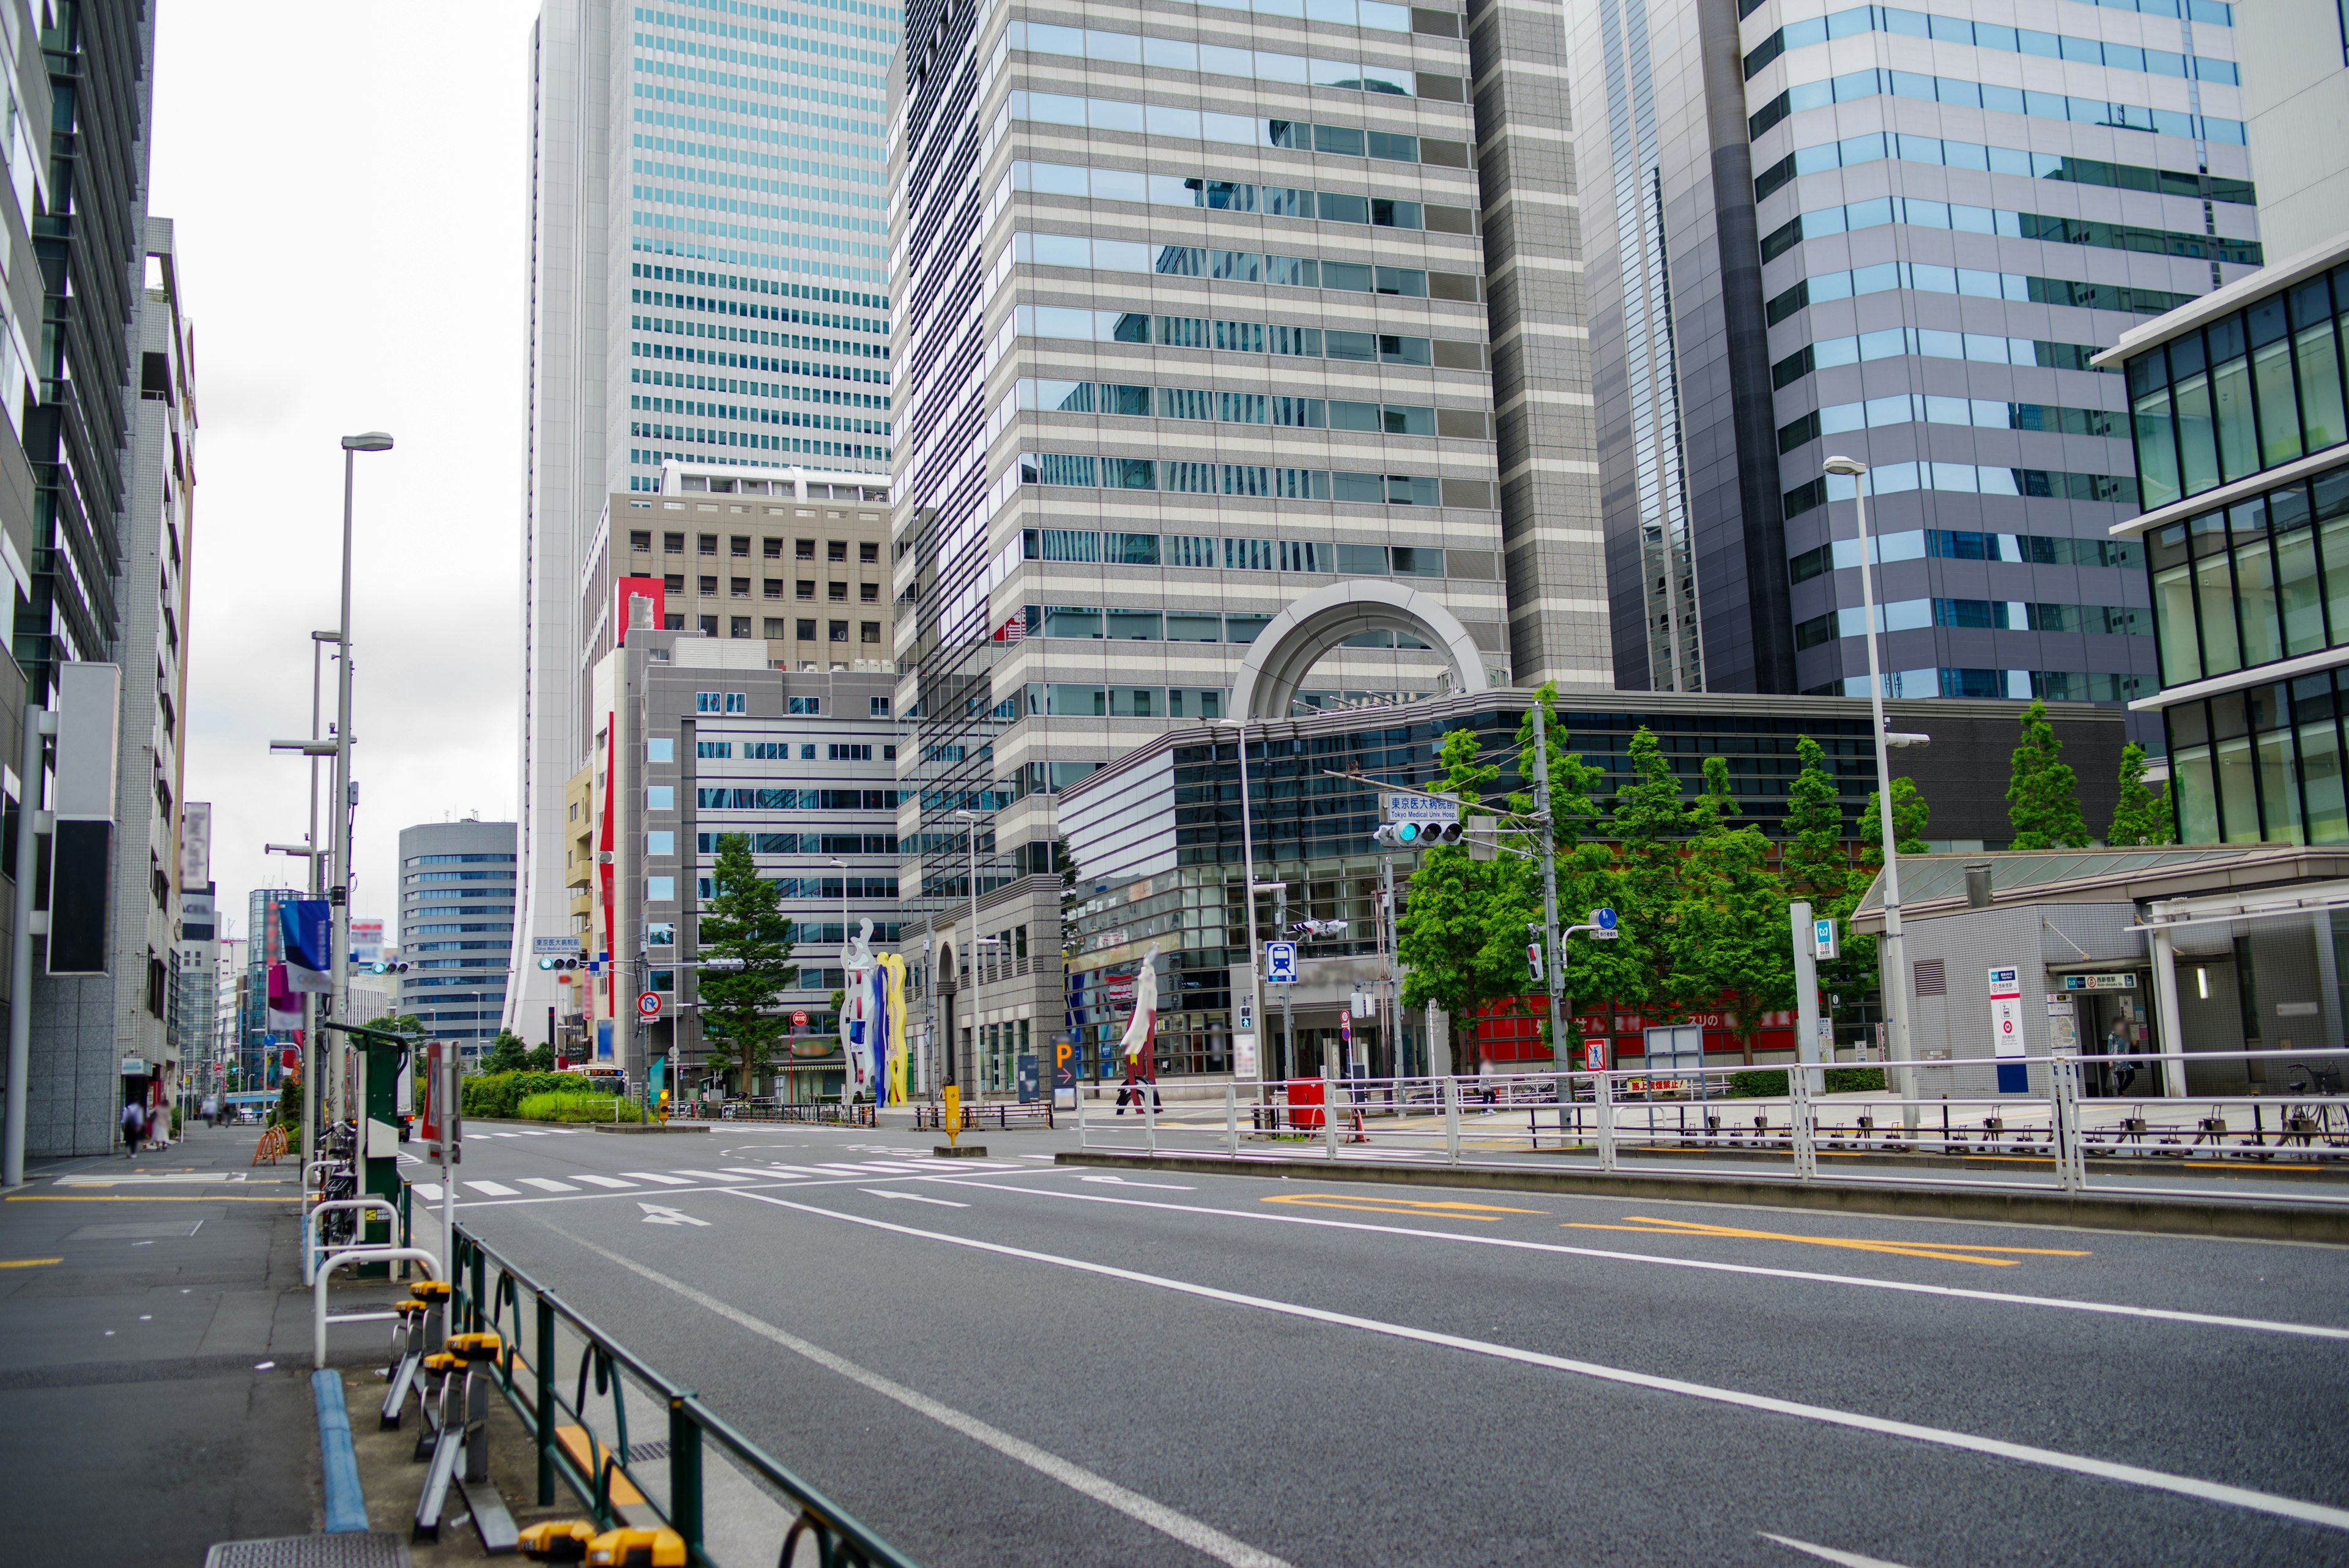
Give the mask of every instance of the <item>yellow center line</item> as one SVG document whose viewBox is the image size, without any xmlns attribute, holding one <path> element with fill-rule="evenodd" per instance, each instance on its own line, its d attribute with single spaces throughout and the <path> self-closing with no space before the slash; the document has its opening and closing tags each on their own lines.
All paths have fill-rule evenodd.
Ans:
<svg viewBox="0 0 2349 1568">
<path fill-rule="evenodd" d="M 0 1269 L 41 1267 L 58 1264 L 63 1262 L 63 1258 L 28 1258 L 25 1259 L 0 1259 Z"/>
<path fill-rule="evenodd" d="M 2077 1257 L 2093 1255 L 2084 1251 L 1874 1239 L 1833 1238 L 1775 1232 L 1651 1217 L 1626 1216 L 1627 1223 L 1617 1225 L 1568 1222 L 1560 1228 L 1591 1229 L 1705 1238 L 1768 1240 L 1988 1266 L 2015 1266 L 2019 1258 L 1977 1256 L 1972 1254 L 1992 1251 L 2029 1255 Z"/>
<path fill-rule="evenodd" d="M 1360 1197 L 1343 1194 L 1277 1195 L 1262 1199 L 1263 1202 L 1322 1207 L 1402 1215 L 1407 1217 L 1464 1219 L 1496 1223 L 1501 1216 L 1510 1214 L 1546 1214 L 1550 1211 L 1484 1205 L 1447 1200 L 1428 1200 L 1382 1197 Z"/>
<path fill-rule="evenodd" d="M 96 1194 L 20 1194 L 8 1196 L 4 1201 L 57 1201 L 78 1202 L 119 1201 L 150 1202 L 212 1202 L 233 1201 L 280 1203 L 295 1201 L 291 1195 L 255 1197 L 229 1195 Z"/>
</svg>

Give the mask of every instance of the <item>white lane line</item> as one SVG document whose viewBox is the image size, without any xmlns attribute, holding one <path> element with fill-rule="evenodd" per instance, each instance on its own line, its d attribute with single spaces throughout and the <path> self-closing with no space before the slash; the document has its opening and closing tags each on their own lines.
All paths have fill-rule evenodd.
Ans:
<svg viewBox="0 0 2349 1568">
<path fill-rule="evenodd" d="M 675 1174 L 721 1183 L 730 1183 L 744 1179 L 739 1176 L 712 1171 L 678 1168 Z"/>
<path fill-rule="evenodd" d="M 540 1129 L 538 1130 L 523 1130 L 510 1136 L 529 1137 L 550 1136 L 546 1130 Z"/>
<path fill-rule="evenodd" d="M 1184 1191 L 1196 1190 L 1195 1187 L 1178 1184 L 1132 1181 L 1123 1177 L 1114 1175 L 1089 1175 L 1081 1177 L 1081 1180 L 1091 1183 L 1118 1185 L 1125 1187 L 1143 1188 Z"/>
<path fill-rule="evenodd" d="M 687 1186 L 693 1185 L 689 1179 L 682 1177 L 649 1172 L 629 1172 L 621 1174 L 634 1179 L 663 1185 Z"/>
<path fill-rule="evenodd" d="M 1902 1568 L 1902 1566 L 1879 1559 L 1766 1532 L 1758 1532 L 1763 1538 L 1791 1549 L 1835 1564 L 1841 1568 Z"/>
<path fill-rule="evenodd" d="M 1967 1433 L 1630 1370 L 1435 1331 L 1239 1293 L 1083 1260 L 926 1230 L 744 1190 L 745 1199 L 870 1228 L 1145 1285 L 1204 1299 L 1586 1376 L 1593 1379 L 1981 1454 L 2162 1491 L 2349 1532 L 2349 1511 L 2213 1481 Z"/>
<path fill-rule="evenodd" d="M 442 1196 L 442 1189 L 440 1184 L 420 1182 L 411 1184 L 413 1189 L 418 1195 L 429 1201 L 439 1201 Z"/>
<path fill-rule="evenodd" d="M 2349 1328 L 2248 1318 L 2065 1298 L 2057 1298 L 1756 1265 L 1751 1265 L 1479 1235 L 1455 1234 L 1406 1227 L 1222 1209 L 1200 1205 L 985 1183 L 984 1189 L 1074 1200 L 1148 1208 L 1261 1222 L 1301 1225 L 1685 1269 L 2089 1313 L 2331 1340 L 2349 1340 Z"/>
<path fill-rule="evenodd" d="M 636 1183 L 607 1176 L 585 1174 L 574 1174 L 574 1180 L 600 1188 L 615 1189 L 633 1189 Z"/>
<path fill-rule="evenodd" d="M 517 1189 L 495 1181 L 476 1179 L 468 1179 L 461 1184 L 481 1192 L 499 1197 L 512 1197 L 519 1196 Z"/>
<path fill-rule="evenodd" d="M 938 1206 L 968 1209 L 970 1205 L 895 1189 L 862 1189 L 869 1195 L 885 1199 L 914 1201 Z"/>
<path fill-rule="evenodd" d="M 585 1249 L 853 1382 L 965 1436 L 1185 1545 L 1236 1568 L 1291 1568 L 1286 1560 L 1236 1539 L 1195 1518 L 1133 1490 L 933 1398 L 881 1376 L 637 1262 L 548 1223 L 548 1228 Z"/>
<path fill-rule="evenodd" d="M 525 1185 L 552 1192 L 573 1193 L 579 1189 L 567 1183 L 549 1178 L 533 1177 L 517 1179 Z"/>
<path fill-rule="evenodd" d="M 1056 1157 L 1051 1155 L 1043 1155 L 1029 1154 L 1019 1157 L 1022 1159 L 1042 1161 L 1049 1163 L 1056 1162 Z"/>
</svg>

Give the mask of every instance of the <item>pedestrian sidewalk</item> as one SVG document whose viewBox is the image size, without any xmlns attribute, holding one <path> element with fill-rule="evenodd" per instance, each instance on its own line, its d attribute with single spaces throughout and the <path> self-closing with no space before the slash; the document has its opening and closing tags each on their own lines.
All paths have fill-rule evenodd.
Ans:
<svg viewBox="0 0 2349 1568">
<path fill-rule="evenodd" d="M 199 1123 L 168 1151 L 32 1163 L 26 1186 L 0 1198 L 0 1463 L 11 1480 L 10 1537 L 86 1568 L 200 1564 L 213 1542 L 310 1533 L 321 1526 L 318 1439 L 310 1391 L 310 1300 L 300 1281 L 297 1168 L 289 1157 L 274 1167 L 250 1167 L 258 1127 L 207 1129 Z"/>
</svg>

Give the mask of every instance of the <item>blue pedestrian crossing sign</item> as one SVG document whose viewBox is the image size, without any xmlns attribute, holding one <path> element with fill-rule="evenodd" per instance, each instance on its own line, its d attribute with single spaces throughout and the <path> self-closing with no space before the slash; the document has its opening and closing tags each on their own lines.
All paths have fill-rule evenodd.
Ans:
<svg viewBox="0 0 2349 1568">
<path fill-rule="evenodd" d="M 1593 910 L 1591 916 L 1591 923 L 1603 930 L 1614 930 L 1618 923 L 1617 912 L 1611 908 L 1602 907 Z"/>
<path fill-rule="evenodd" d="M 1268 941 L 1266 945 L 1267 971 L 1266 978 L 1268 983 L 1294 983 L 1297 979 L 1297 944 L 1292 941 Z"/>
</svg>

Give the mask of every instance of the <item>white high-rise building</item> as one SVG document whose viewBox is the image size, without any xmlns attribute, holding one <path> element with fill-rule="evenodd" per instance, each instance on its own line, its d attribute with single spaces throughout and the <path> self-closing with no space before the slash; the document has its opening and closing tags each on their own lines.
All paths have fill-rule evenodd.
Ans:
<svg viewBox="0 0 2349 1568">
<path fill-rule="evenodd" d="M 530 961 L 542 942 L 571 945 L 585 917 L 574 914 L 564 861 L 565 785 L 588 762 L 585 673 L 612 644 L 615 568 L 608 551 L 607 498 L 615 492 L 657 492 L 664 460 L 886 472 L 890 392 L 886 241 L 886 72 L 899 36 L 899 8 L 870 0 L 813 0 L 774 5 L 709 0 L 634 6 L 611 0 L 546 0 L 530 38 L 530 215 L 523 560 L 525 635 L 520 794 L 523 886 L 508 1019 L 537 1017 L 553 1000 L 552 976 Z"/>
</svg>

